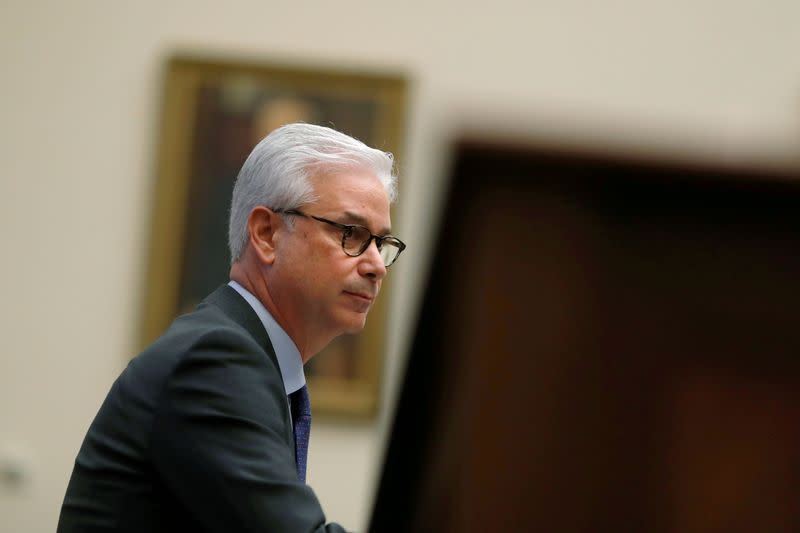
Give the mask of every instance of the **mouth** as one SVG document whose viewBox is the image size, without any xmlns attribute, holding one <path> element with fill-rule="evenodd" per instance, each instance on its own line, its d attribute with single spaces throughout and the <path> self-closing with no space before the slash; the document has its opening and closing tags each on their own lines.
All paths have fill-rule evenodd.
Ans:
<svg viewBox="0 0 800 533">
<path fill-rule="evenodd" d="M 366 303 L 370 303 L 374 300 L 374 296 L 368 293 L 357 292 L 347 291 L 343 291 L 348 295 L 352 296 Z"/>
</svg>

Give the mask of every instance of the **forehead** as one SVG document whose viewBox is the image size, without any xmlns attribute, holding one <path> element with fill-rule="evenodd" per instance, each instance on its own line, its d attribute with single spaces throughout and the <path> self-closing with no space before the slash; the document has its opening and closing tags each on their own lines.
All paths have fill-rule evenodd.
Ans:
<svg viewBox="0 0 800 533">
<path fill-rule="evenodd" d="M 340 222 L 366 225 L 372 232 L 387 233 L 391 225 L 389 200 L 386 191 L 378 178 L 370 171 L 358 169 L 349 169 L 334 172 L 322 173 L 312 177 L 311 182 L 318 200 L 311 204 L 317 215 L 328 217 Z"/>
</svg>

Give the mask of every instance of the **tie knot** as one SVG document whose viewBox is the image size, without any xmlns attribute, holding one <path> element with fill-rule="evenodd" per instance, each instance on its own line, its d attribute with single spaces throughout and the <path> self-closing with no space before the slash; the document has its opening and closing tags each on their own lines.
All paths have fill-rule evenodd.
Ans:
<svg viewBox="0 0 800 533">
<path fill-rule="evenodd" d="M 290 403 L 294 437 L 295 437 L 295 455 L 297 466 L 298 478 L 305 483 L 307 461 L 308 445 L 310 436 L 311 414 L 310 401 L 307 388 L 305 384 L 302 388 L 290 395 Z"/>
<path fill-rule="evenodd" d="M 296 420 L 302 417 L 311 417 L 311 408 L 307 385 L 303 385 L 300 389 L 290 394 L 290 400 L 293 420 Z"/>
</svg>

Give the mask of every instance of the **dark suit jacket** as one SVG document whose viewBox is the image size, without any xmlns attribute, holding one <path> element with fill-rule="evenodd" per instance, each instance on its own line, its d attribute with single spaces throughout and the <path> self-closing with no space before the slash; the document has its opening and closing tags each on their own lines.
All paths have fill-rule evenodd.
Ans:
<svg viewBox="0 0 800 533">
<path fill-rule="evenodd" d="M 263 325 L 248 303 L 233 289 L 224 285 L 208 297 L 194 312 L 177 318 L 162 337 L 131 361 L 114 384 L 90 427 L 78 454 L 61 512 L 57 533 L 122 532 L 325 532 L 344 532 L 338 524 L 325 525 L 325 518 L 313 491 L 297 477 L 291 421 L 285 391 L 276 356 Z"/>
</svg>

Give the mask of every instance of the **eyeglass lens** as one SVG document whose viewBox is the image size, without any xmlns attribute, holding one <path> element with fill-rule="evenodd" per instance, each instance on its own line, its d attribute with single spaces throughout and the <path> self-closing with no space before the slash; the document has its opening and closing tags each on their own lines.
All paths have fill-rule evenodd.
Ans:
<svg viewBox="0 0 800 533">
<path fill-rule="evenodd" d="M 371 235 L 366 228 L 355 226 L 351 232 L 345 234 L 344 243 L 344 249 L 350 255 L 358 255 L 362 253 L 370 243 Z M 400 250 L 396 244 L 390 241 L 382 241 L 379 251 L 385 266 L 391 265 L 399 254 Z"/>
</svg>

